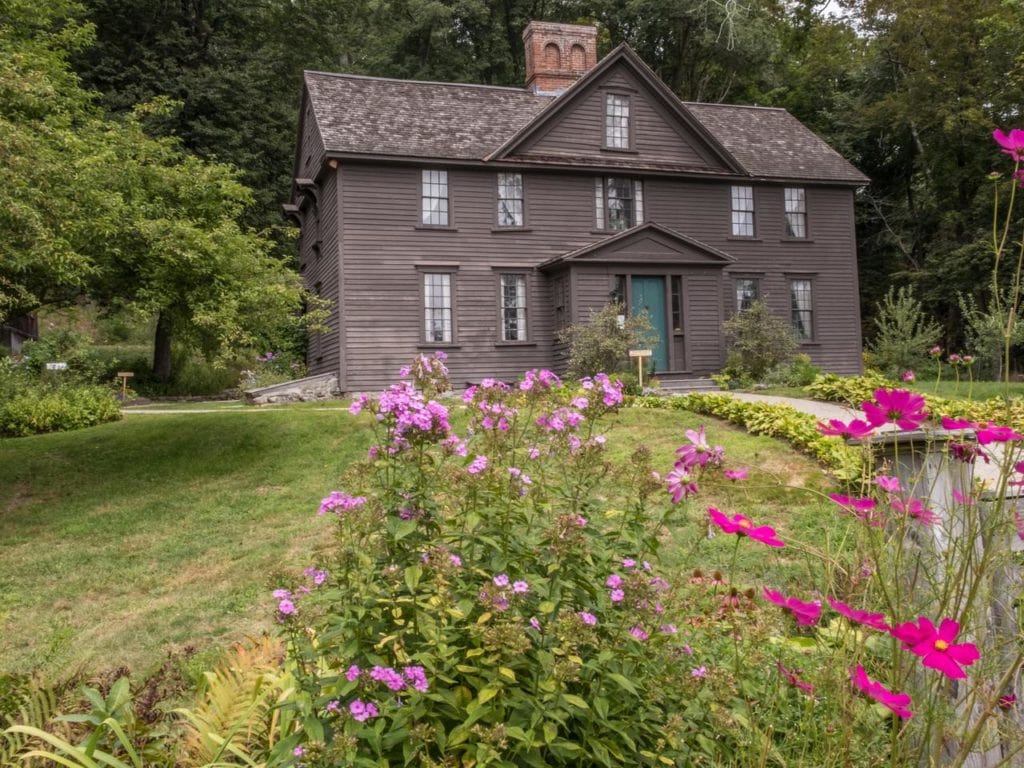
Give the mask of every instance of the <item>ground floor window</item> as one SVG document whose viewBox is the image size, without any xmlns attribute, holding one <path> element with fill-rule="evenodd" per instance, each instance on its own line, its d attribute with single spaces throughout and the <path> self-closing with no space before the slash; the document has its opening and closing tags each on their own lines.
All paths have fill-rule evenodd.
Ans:
<svg viewBox="0 0 1024 768">
<path fill-rule="evenodd" d="M 527 284 L 526 275 L 521 273 L 501 273 L 500 278 L 501 325 L 501 341 L 527 341 Z"/>
<path fill-rule="evenodd" d="M 812 281 L 808 279 L 792 279 L 790 283 L 791 311 L 792 325 L 797 335 L 800 340 L 812 340 L 813 334 Z"/>
<path fill-rule="evenodd" d="M 453 339 L 453 294 L 452 290 L 453 278 L 452 273 L 423 273 L 423 286 L 425 329 L 425 341 L 432 343 L 451 343 Z"/>
<path fill-rule="evenodd" d="M 750 308 L 759 298 L 759 281 L 755 278 L 740 278 L 736 280 L 736 311 L 743 311 Z"/>
</svg>

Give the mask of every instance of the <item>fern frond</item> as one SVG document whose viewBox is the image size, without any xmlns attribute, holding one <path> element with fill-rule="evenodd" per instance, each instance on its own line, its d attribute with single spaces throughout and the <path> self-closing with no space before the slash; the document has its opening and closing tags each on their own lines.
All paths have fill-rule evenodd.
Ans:
<svg viewBox="0 0 1024 768">
<path fill-rule="evenodd" d="M 33 736 L 29 733 L 13 729 L 12 726 L 25 726 L 43 730 L 57 712 L 57 694 L 53 688 L 36 682 L 31 682 L 21 695 L 15 714 L 11 716 L 0 715 L 0 768 L 14 765 L 18 757 L 23 755 L 25 751 L 33 742 Z"/>
</svg>

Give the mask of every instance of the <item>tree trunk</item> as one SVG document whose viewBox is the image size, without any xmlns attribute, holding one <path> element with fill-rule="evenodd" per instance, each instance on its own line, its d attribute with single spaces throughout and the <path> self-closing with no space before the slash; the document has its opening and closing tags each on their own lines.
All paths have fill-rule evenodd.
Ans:
<svg viewBox="0 0 1024 768">
<path fill-rule="evenodd" d="M 165 312 L 161 312 L 158 316 L 154 342 L 153 373 L 158 381 L 165 384 L 170 382 L 172 371 L 171 346 L 172 337 L 171 320 Z"/>
</svg>

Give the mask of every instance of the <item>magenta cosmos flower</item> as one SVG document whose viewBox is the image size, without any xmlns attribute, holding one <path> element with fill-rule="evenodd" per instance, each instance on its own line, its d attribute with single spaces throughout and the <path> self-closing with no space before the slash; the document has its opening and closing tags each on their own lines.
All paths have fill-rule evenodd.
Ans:
<svg viewBox="0 0 1024 768">
<path fill-rule="evenodd" d="M 966 674 L 961 667 L 972 664 L 981 657 L 976 646 L 970 643 L 957 644 L 953 642 L 956 638 L 960 628 L 957 622 L 948 618 L 943 618 L 937 631 L 931 620 L 922 616 L 916 622 L 908 622 L 892 629 L 890 634 L 903 643 L 905 649 L 920 657 L 924 666 L 937 670 L 951 678 L 959 679 L 965 678 Z"/>
<path fill-rule="evenodd" d="M 1010 427 L 994 425 L 991 421 L 987 426 L 978 429 L 976 434 L 977 440 L 980 445 L 986 445 L 992 442 L 1006 442 L 1024 439 L 1024 435 L 1018 433 Z"/>
<path fill-rule="evenodd" d="M 679 457 L 676 467 L 683 466 L 686 470 L 696 466 L 705 467 L 708 463 L 715 465 L 720 464 L 724 455 L 724 449 L 720 446 L 711 446 L 707 441 L 704 427 L 700 426 L 699 430 L 686 430 L 684 434 L 690 442 L 678 448 L 676 452 Z"/>
<path fill-rule="evenodd" d="M 852 622 L 868 626 L 883 632 L 889 632 L 891 628 L 884 620 L 884 614 L 880 613 L 873 613 L 852 607 L 829 596 L 827 599 L 831 607 L 837 612 Z"/>
<path fill-rule="evenodd" d="M 898 498 L 891 498 L 891 507 L 897 512 L 906 514 L 924 525 L 932 525 L 940 521 L 940 517 L 930 510 L 926 508 L 920 499 L 916 498 L 910 498 L 905 502 Z"/>
<path fill-rule="evenodd" d="M 993 138 L 1002 148 L 1003 152 L 1009 154 L 1015 162 L 1024 162 L 1024 130 L 1014 128 L 1007 134 L 997 128 L 993 133 Z"/>
<path fill-rule="evenodd" d="M 689 468 L 683 465 L 682 462 L 677 462 L 673 470 L 669 472 L 666 478 L 667 488 L 670 494 L 673 503 L 678 503 L 687 497 L 698 493 L 698 486 L 693 480 L 689 472 Z"/>
<path fill-rule="evenodd" d="M 709 518 L 725 533 L 735 533 L 741 536 L 746 536 L 772 547 L 783 547 L 784 543 L 776 537 L 776 533 L 774 529 L 768 526 L 755 526 L 749 519 L 742 515 L 736 514 L 729 518 L 714 507 L 708 507 Z"/>
<path fill-rule="evenodd" d="M 822 435 L 829 436 L 837 436 L 847 440 L 863 438 L 871 434 L 874 428 L 871 424 L 859 419 L 854 419 L 848 423 L 835 419 L 831 419 L 827 424 L 823 422 L 818 422 L 817 429 Z"/>
<path fill-rule="evenodd" d="M 874 392 L 875 402 L 863 401 L 862 407 L 869 423 L 875 428 L 887 423 L 893 423 L 903 430 L 916 429 L 927 418 L 927 414 L 924 410 L 925 402 L 922 395 L 901 389 L 879 389 Z"/>
<path fill-rule="evenodd" d="M 911 702 L 911 697 L 904 693 L 894 693 L 878 682 L 870 679 L 862 666 L 858 666 L 855 670 L 851 671 L 851 680 L 857 688 L 876 701 L 882 704 L 900 717 L 906 719 L 912 717 L 912 712 L 907 708 Z"/>
<path fill-rule="evenodd" d="M 949 430 L 977 429 L 978 425 L 974 422 L 966 419 L 958 419 L 946 416 L 941 417 L 941 423 L 943 428 Z"/>
<path fill-rule="evenodd" d="M 791 613 L 799 625 L 813 625 L 819 620 L 821 612 L 821 605 L 819 601 L 806 603 L 794 598 L 785 596 L 780 593 L 765 587 L 763 591 L 766 599 Z"/>
</svg>

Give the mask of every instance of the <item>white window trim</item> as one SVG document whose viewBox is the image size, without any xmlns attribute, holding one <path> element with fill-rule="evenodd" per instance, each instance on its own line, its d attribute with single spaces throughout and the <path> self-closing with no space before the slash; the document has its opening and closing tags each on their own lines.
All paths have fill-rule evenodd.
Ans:
<svg viewBox="0 0 1024 768">
<path fill-rule="evenodd" d="M 643 183 L 641 179 L 625 176 L 605 176 L 595 178 L 595 229 L 601 231 L 623 231 L 644 223 L 644 202 Z M 612 179 L 621 179 L 629 182 L 632 189 L 632 221 L 628 227 L 617 229 L 610 229 L 609 224 L 610 218 L 609 198 L 607 193 Z"/>
<path fill-rule="evenodd" d="M 441 169 L 421 169 L 420 225 L 424 227 L 449 227 L 451 223 L 450 194 L 448 171 Z"/>
<path fill-rule="evenodd" d="M 753 187 L 748 185 L 733 185 L 730 192 L 731 202 L 731 236 L 736 237 L 755 237 L 754 205 Z"/>
<path fill-rule="evenodd" d="M 523 174 L 518 172 L 499 172 L 496 176 L 496 228 L 507 229 L 524 228 L 525 224 L 525 188 Z M 502 191 L 510 189 L 508 180 L 511 176 L 518 179 L 518 189 L 519 197 L 504 197 Z M 507 211 L 515 220 L 511 224 L 503 222 L 503 215 Z M 518 202 L 518 212 L 515 205 L 509 210 L 504 207 L 509 202 L 513 203 Z"/>
<path fill-rule="evenodd" d="M 512 344 L 528 342 L 530 338 L 529 325 L 529 277 L 524 271 L 498 271 L 499 339 L 502 343 Z M 506 279 L 513 279 L 515 284 L 515 305 L 506 305 Z M 515 312 L 515 337 L 510 337 L 507 321 L 509 311 Z"/>
<path fill-rule="evenodd" d="M 808 223 L 806 191 L 803 187 L 786 187 L 784 191 L 784 212 L 785 236 L 789 239 L 808 239 Z"/>
<path fill-rule="evenodd" d="M 421 295 L 422 321 L 420 336 L 420 344 L 431 345 L 454 345 L 457 340 L 456 309 L 456 271 L 449 269 L 437 269 L 426 267 L 418 270 Z M 440 321 L 440 338 L 434 337 Z M 443 278 L 436 281 L 436 286 L 431 286 L 432 278 Z M 438 286 L 441 290 L 440 295 L 436 293 Z"/>
<path fill-rule="evenodd" d="M 814 282 L 811 277 L 801 276 L 793 276 L 788 279 L 789 284 L 790 310 L 791 323 L 800 342 L 813 342 L 815 338 L 814 297 Z M 798 283 L 806 283 L 806 305 L 800 307 L 795 289 Z M 806 333 L 801 333 L 800 329 L 803 322 L 798 320 L 798 314 L 806 319 Z"/>
<path fill-rule="evenodd" d="M 604 101 L 604 139 L 603 148 L 615 150 L 632 150 L 632 105 L 631 98 L 627 95 L 619 93 L 606 93 Z"/>
</svg>

